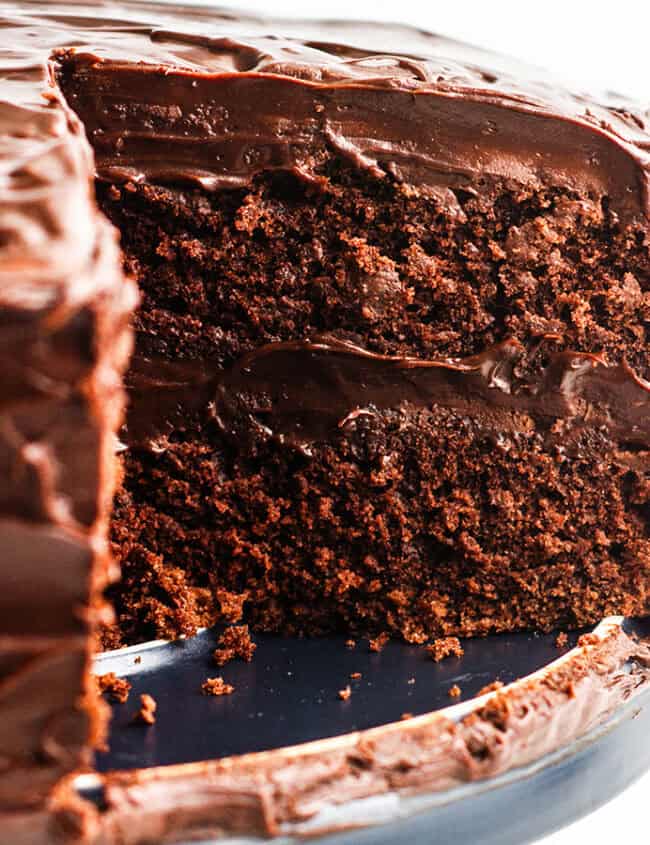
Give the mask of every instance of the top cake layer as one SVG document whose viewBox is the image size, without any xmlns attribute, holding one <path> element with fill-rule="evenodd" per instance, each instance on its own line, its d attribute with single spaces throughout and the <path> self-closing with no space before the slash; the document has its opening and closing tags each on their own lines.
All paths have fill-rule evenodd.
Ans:
<svg viewBox="0 0 650 845">
<path fill-rule="evenodd" d="M 192 181 L 209 188 L 240 186 L 261 170 L 290 169 L 307 180 L 317 178 L 321 156 L 331 148 L 358 167 L 436 191 L 453 205 L 457 202 L 448 187 L 469 189 L 478 176 L 510 177 L 524 184 L 551 183 L 602 197 L 623 217 L 647 216 L 649 208 L 650 137 L 647 114 L 617 95 L 596 99 L 564 92 L 543 72 L 466 45 L 403 26 L 331 22 L 316 23 L 260 19 L 189 7 L 100 3 L 89 17 L 83 5 L 23 3 L 5 8 L 3 40 L 11 45 L 2 61 L 1 81 L 13 101 L 29 105 L 35 116 L 43 113 L 36 100 L 48 88 L 44 66 L 54 52 L 63 60 L 63 75 L 71 62 L 82 84 L 70 95 L 95 149 L 98 172 L 111 180 Z M 51 138 L 52 108 L 36 133 Z M 5 104 L 1 119 L 10 132 L 13 111 Z M 8 159 L 21 155 L 7 149 Z"/>
</svg>

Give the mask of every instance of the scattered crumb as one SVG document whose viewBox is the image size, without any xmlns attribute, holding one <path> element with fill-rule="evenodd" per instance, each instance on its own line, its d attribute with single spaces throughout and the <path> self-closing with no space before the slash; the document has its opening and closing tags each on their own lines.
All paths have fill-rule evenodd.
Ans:
<svg viewBox="0 0 650 845">
<path fill-rule="evenodd" d="M 207 678 L 205 682 L 202 685 L 202 690 L 205 695 L 219 696 L 232 694 L 234 691 L 234 686 L 225 682 L 222 677 L 217 677 L 213 678 Z"/>
<path fill-rule="evenodd" d="M 351 649 L 355 648 L 356 644 L 355 640 L 351 639 L 348 639 L 345 643 L 345 647 L 349 649 Z"/>
<path fill-rule="evenodd" d="M 588 633 L 581 636 L 578 641 L 578 646 L 581 647 L 598 644 L 600 641 L 599 637 L 593 633 Z"/>
<path fill-rule="evenodd" d="M 97 685 L 100 693 L 104 693 L 108 695 L 110 699 L 119 703 L 125 703 L 128 699 L 132 684 L 126 679 L 117 677 L 113 671 L 102 675 L 96 676 Z"/>
<path fill-rule="evenodd" d="M 478 697 L 491 693 L 503 688 L 504 684 L 500 680 L 496 680 L 490 684 L 483 687 L 477 694 Z"/>
<path fill-rule="evenodd" d="M 369 651 L 377 653 L 381 651 L 389 640 L 389 634 L 385 632 L 380 634 L 375 638 L 369 640 Z"/>
<path fill-rule="evenodd" d="M 401 714 L 400 719 L 403 721 L 408 720 L 413 718 L 413 713 L 409 712 L 405 712 Z"/>
<path fill-rule="evenodd" d="M 354 672 L 350 674 L 350 679 L 354 680 L 358 680 L 362 678 L 362 673 L 360 672 Z"/>
<path fill-rule="evenodd" d="M 216 596 L 220 604 L 221 618 L 224 622 L 233 623 L 237 623 L 242 619 L 243 613 L 243 606 L 248 597 L 248 593 L 240 593 L 231 592 L 222 588 L 216 589 Z"/>
<path fill-rule="evenodd" d="M 340 699 L 344 701 L 348 700 L 351 696 L 351 688 L 349 685 L 344 688 L 345 689 L 339 690 L 338 695 Z"/>
<path fill-rule="evenodd" d="M 154 698 L 150 695 L 145 693 L 140 696 L 140 708 L 134 716 L 134 721 L 144 723 L 148 725 L 153 725 L 157 719 L 155 715 L 157 708 L 157 704 Z"/>
<path fill-rule="evenodd" d="M 455 684 L 449 689 L 448 693 L 449 697 L 453 698 L 457 698 L 461 696 L 462 692 L 461 688 Z"/>
<path fill-rule="evenodd" d="M 568 635 L 564 632 L 560 632 L 557 637 L 555 643 L 556 648 L 560 650 L 566 649 L 568 645 Z"/>
<path fill-rule="evenodd" d="M 141 656 L 136 656 L 134 659 L 134 663 L 136 664 L 140 664 L 142 660 Z"/>
<path fill-rule="evenodd" d="M 427 646 L 427 651 L 433 660 L 437 663 L 450 656 L 463 657 L 464 651 L 458 638 L 454 637 L 446 637 L 437 639 L 431 644 Z"/>
<path fill-rule="evenodd" d="M 415 678 L 411 678 L 406 682 L 410 685 L 416 684 L 415 683 Z"/>
<path fill-rule="evenodd" d="M 249 629 L 247 625 L 228 627 L 222 634 L 218 642 L 219 647 L 214 651 L 213 656 L 215 662 L 218 666 L 222 666 L 231 660 L 239 658 L 249 663 L 252 659 L 257 646 L 251 639 Z"/>
</svg>

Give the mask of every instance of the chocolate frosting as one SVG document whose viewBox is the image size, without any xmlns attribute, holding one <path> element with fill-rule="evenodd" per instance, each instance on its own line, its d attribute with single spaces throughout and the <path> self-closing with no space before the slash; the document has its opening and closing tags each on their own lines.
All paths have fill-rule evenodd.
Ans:
<svg viewBox="0 0 650 845">
<path fill-rule="evenodd" d="M 83 115 L 86 132 L 95 150 L 97 173 L 112 180 L 191 181 L 210 188 L 240 186 L 265 169 L 286 169 L 309 181 L 317 180 L 322 159 L 331 151 L 376 176 L 429 187 L 455 203 L 449 187 L 471 190 L 474 179 L 492 175 L 534 185 L 542 180 L 600 196 L 625 217 L 647 216 L 650 143 L 647 112 L 618 95 L 578 96 L 562 89 L 547 74 L 509 59 L 409 27 L 337 22 L 282 21 L 187 7 L 97 3 L 89 17 L 79 5 L 30 2 L 5 6 L 2 23 L 5 42 L 12 45 L 0 73 L 11 100 L 0 112 L 0 122 L 24 121 L 23 108 L 29 108 L 36 138 L 61 133 L 66 108 L 48 109 L 38 103 L 43 93 L 58 100 L 57 88 L 48 88 L 44 77 L 60 83 L 73 109 Z M 66 223 L 52 206 L 52 222 L 60 228 L 59 236 L 42 242 L 49 261 L 56 252 L 66 263 L 65 236 L 80 224 L 89 232 L 90 221 L 68 213 Z M 81 146 L 63 143 L 55 156 L 58 168 L 83 168 Z M 71 209 L 83 208 L 79 184 L 67 179 Z M 83 81 L 79 87 L 68 84 L 72 75 Z M 54 52 L 59 58 L 47 67 Z"/>
<path fill-rule="evenodd" d="M 460 359 L 425 360 L 408 357 L 379 355 L 333 337 L 320 337 L 310 341 L 280 342 L 259 347 L 224 370 L 217 362 L 206 360 L 166 362 L 135 357 L 127 380 L 131 399 L 125 441 L 130 446 L 164 448 L 163 438 L 186 424 L 189 415 L 212 416 L 225 434 L 241 446 L 271 438 L 308 454 L 314 444 L 352 433 L 359 419 L 387 410 L 442 407 L 454 410 L 495 433 L 540 431 L 549 435 L 558 418 L 567 422 L 554 436 L 559 445 L 570 447 L 573 437 L 586 427 L 605 429 L 618 447 L 618 461 L 639 463 L 650 446 L 650 384 L 636 375 L 625 363 L 610 365 L 599 355 L 566 351 L 549 354 L 546 367 L 535 366 L 534 350 L 511 338 L 476 355 Z"/>
<path fill-rule="evenodd" d="M 637 377 L 625 364 L 609 365 L 597 355 L 568 352 L 554 353 L 545 369 L 528 377 L 516 376 L 516 366 L 528 354 L 524 346 L 513 338 L 466 359 L 425 360 L 377 355 L 345 342 L 326 337 L 316 342 L 279 343 L 267 345 L 247 355 L 224 374 L 217 385 L 214 412 L 223 429 L 239 436 L 244 431 L 270 435 L 303 448 L 354 425 L 357 418 L 380 410 L 396 409 L 404 405 L 423 409 L 435 405 L 454 409 L 500 432 L 530 429 L 527 418 L 548 429 L 557 418 L 569 418 L 574 426 L 606 426 L 613 437 L 631 447 L 650 447 L 650 384 Z"/>
<path fill-rule="evenodd" d="M 0 14 L 3 48 L 0 63 L 0 363 L 3 381 L 0 396 L 0 825 L 10 838 L 23 828 L 24 808 L 43 804 L 60 778 L 86 761 L 103 712 L 86 689 L 88 654 L 94 621 L 102 612 L 99 595 L 113 572 L 105 537 L 114 471 L 113 432 L 121 419 L 124 398 L 120 378 L 131 349 L 129 317 L 136 300 L 134 287 L 124 280 L 116 234 L 97 209 L 93 188 L 93 156 L 80 124 L 53 86 L 46 58 L 17 7 Z"/>
<path fill-rule="evenodd" d="M 365 811 L 355 818 L 345 814 L 346 803 L 372 796 L 439 792 L 506 772 L 561 749 L 607 719 L 617 708 L 649 688 L 650 680 L 650 652 L 647 645 L 633 641 L 620 627 L 620 620 L 609 620 L 564 658 L 528 678 L 470 704 L 370 730 L 290 748 L 213 761 L 108 775 L 104 779 L 106 810 L 99 819 L 98 843 L 128 845 L 226 835 L 317 835 L 335 831 L 342 826 L 369 825 L 373 816 Z"/>
</svg>

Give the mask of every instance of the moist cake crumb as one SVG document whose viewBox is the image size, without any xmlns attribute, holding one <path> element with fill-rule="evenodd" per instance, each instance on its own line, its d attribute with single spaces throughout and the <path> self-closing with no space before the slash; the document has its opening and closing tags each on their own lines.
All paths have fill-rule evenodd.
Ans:
<svg viewBox="0 0 650 845">
<path fill-rule="evenodd" d="M 350 679 L 354 680 L 358 680 L 362 678 L 362 673 L 360 672 L 354 672 L 350 674 Z"/>
<path fill-rule="evenodd" d="M 414 714 L 411 712 L 405 712 L 401 714 L 400 719 L 401 720 L 403 721 L 407 720 L 412 719 Z"/>
<path fill-rule="evenodd" d="M 247 662 L 251 661 L 257 646 L 251 639 L 248 625 L 228 627 L 221 635 L 218 643 L 219 647 L 213 652 L 213 657 L 214 661 L 218 666 L 222 666 L 226 663 L 236 658 L 242 659 Z"/>
<path fill-rule="evenodd" d="M 384 647 L 390 638 L 388 633 L 384 632 L 375 637 L 375 638 L 369 640 L 369 651 L 377 653 L 381 652 Z"/>
<path fill-rule="evenodd" d="M 351 639 L 347 639 L 345 643 L 345 647 L 349 649 L 351 649 L 355 648 L 356 644 L 355 640 Z"/>
<path fill-rule="evenodd" d="M 497 691 L 503 688 L 504 683 L 496 679 L 495 681 L 481 688 L 477 694 L 477 698 L 478 697 Z"/>
<path fill-rule="evenodd" d="M 123 678 L 119 678 L 114 672 L 110 672 L 95 677 L 100 694 L 105 694 L 112 700 L 119 703 L 125 703 L 128 699 L 132 684 L 127 680 Z"/>
<path fill-rule="evenodd" d="M 593 633 L 588 633 L 581 636 L 578 641 L 578 646 L 581 648 L 597 644 L 598 640 L 598 636 Z"/>
<path fill-rule="evenodd" d="M 567 648 L 569 642 L 567 633 L 563 632 L 560 632 L 557 637 L 555 641 L 555 645 L 558 650 L 562 650 Z"/>
<path fill-rule="evenodd" d="M 456 698 L 461 696 L 462 691 L 460 687 L 455 684 L 449 689 L 448 693 L 449 697 Z"/>
<path fill-rule="evenodd" d="M 244 610 L 244 603 L 248 597 L 247 592 L 241 593 L 232 592 L 224 588 L 220 588 L 215 591 L 216 598 L 219 603 L 220 611 L 220 617 L 224 622 L 233 623 L 239 622 L 242 618 Z"/>
<path fill-rule="evenodd" d="M 351 696 L 352 693 L 350 685 L 348 685 L 343 689 L 339 690 L 338 695 L 339 698 L 344 701 L 348 700 Z"/>
<path fill-rule="evenodd" d="M 156 720 L 157 701 L 150 695 L 145 693 L 145 694 L 140 695 L 140 708 L 134 716 L 134 721 L 143 723 L 147 725 L 153 725 Z"/>
<path fill-rule="evenodd" d="M 427 651 L 431 658 L 437 663 L 451 656 L 463 657 L 464 651 L 458 638 L 451 636 L 436 639 L 433 643 L 427 646 Z"/>
<path fill-rule="evenodd" d="M 222 677 L 215 677 L 213 678 L 207 678 L 205 682 L 202 685 L 202 690 L 205 695 L 218 696 L 229 695 L 233 693 L 235 689 L 233 685 L 226 683 Z"/>
</svg>

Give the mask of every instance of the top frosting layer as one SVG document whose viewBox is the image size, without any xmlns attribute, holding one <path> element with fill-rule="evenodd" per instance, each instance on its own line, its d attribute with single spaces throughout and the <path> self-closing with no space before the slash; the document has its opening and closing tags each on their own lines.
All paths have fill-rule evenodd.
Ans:
<svg viewBox="0 0 650 845">
<path fill-rule="evenodd" d="M 43 68 L 56 52 L 55 77 L 83 121 L 96 155 L 97 171 L 111 179 L 190 180 L 211 189 L 243 184 L 264 169 L 290 169 L 307 179 L 315 178 L 324 152 L 332 150 L 375 175 L 444 191 L 449 187 L 467 189 L 483 175 L 560 185 L 607 199 L 611 208 L 627 219 L 649 215 L 650 123 L 649 113 L 621 97 L 574 95 L 558 86 L 548 74 L 481 50 L 405 26 L 333 22 L 277 21 L 190 7 L 104 2 L 88 6 L 27 2 L 5 7 L 0 37 L 5 45 L 0 72 L 6 102 L 0 108 L 0 130 L 7 135 L 16 101 L 39 114 L 38 97 L 48 89 Z M 52 127 L 44 127 L 40 135 L 51 139 Z"/>
</svg>

